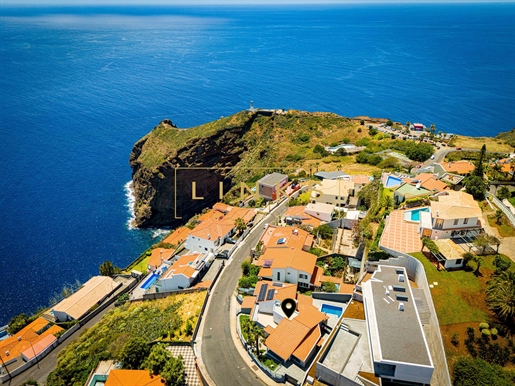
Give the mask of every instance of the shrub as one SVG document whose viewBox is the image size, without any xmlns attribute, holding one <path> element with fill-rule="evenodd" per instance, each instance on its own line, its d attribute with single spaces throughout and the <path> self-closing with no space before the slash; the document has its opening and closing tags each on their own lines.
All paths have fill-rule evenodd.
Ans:
<svg viewBox="0 0 515 386">
<path fill-rule="evenodd" d="M 497 338 L 498 332 L 499 331 L 495 328 L 492 328 L 490 331 L 492 338 L 495 338 L 493 339 Z"/>
<path fill-rule="evenodd" d="M 491 334 L 490 330 L 485 328 L 486 329 L 482 329 L 481 332 L 483 336 L 488 336 L 488 338 Z"/>
<path fill-rule="evenodd" d="M 456 332 L 452 332 L 451 335 L 451 342 L 454 346 L 458 346 L 459 344 L 459 334 Z"/>
<path fill-rule="evenodd" d="M 489 324 L 485 322 L 483 322 L 479 324 L 479 329 L 481 330 L 485 329 L 489 329 Z"/>
</svg>

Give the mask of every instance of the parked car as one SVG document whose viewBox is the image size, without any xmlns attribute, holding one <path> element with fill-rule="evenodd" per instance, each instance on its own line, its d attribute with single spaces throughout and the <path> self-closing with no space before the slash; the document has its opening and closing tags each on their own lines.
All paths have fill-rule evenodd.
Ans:
<svg viewBox="0 0 515 386">
<path fill-rule="evenodd" d="M 226 243 L 235 244 L 236 242 L 236 240 L 232 238 L 228 237 L 230 238 L 226 238 L 225 241 Z"/>
<path fill-rule="evenodd" d="M 461 146 L 460 148 L 456 148 L 457 152 L 458 151 L 462 150 Z"/>
<path fill-rule="evenodd" d="M 431 155 L 430 159 L 433 160 L 434 160 L 435 156 L 434 154 L 432 155 Z"/>
<path fill-rule="evenodd" d="M 216 258 L 223 258 L 228 259 L 229 255 L 228 257 L 228 250 L 223 250 L 225 251 L 222 251 L 216 254 Z"/>
</svg>

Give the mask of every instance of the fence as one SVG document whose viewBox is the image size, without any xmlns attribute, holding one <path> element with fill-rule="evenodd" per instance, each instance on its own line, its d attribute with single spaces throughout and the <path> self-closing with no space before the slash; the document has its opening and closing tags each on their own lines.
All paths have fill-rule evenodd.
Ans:
<svg viewBox="0 0 515 386">
<path fill-rule="evenodd" d="M 419 288 L 423 291 L 430 313 L 426 337 L 434 364 L 435 370 L 433 374 L 432 383 L 439 385 L 451 385 L 451 381 L 446 357 L 438 319 L 434 306 L 423 264 L 415 258 L 409 255 L 381 246 L 380 248 L 387 252 L 394 257 L 376 262 L 369 263 L 367 267 L 371 268 L 378 265 L 397 266 L 401 266 L 405 268 L 409 277 L 416 282 Z"/>
<path fill-rule="evenodd" d="M 491 199 L 498 208 L 502 210 L 502 211 L 506 216 L 515 228 L 515 216 L 506 205 L 503 204 L 498 198 L 491 194 L 487 192 L 486 195 L 487 198 Z"/>
</svg>

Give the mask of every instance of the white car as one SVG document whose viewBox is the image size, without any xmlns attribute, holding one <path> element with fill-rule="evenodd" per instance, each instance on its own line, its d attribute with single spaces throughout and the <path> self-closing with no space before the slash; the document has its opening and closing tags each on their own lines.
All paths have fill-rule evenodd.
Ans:
<svg viewBox="0 0 515 386">
<path fill-rule="evenodd" d="M 432 155 L 431 155 L 430 159 L 433 160 L 434 160 L 435 156 L 434 154 Z"/>
</svg>

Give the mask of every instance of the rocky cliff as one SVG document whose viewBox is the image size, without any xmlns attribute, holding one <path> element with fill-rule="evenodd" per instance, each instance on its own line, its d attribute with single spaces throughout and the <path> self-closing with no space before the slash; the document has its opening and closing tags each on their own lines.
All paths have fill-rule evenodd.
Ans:
<svg viewBox="0 0 515 386">
<path fill-rule="evenodd" d="M 295 111 L 243 111 L 232 116 L 190 129 L 177 129 L 170 120 L 164 120 L 147 135 L 135 144 L 130 159 L 133 175 L 133 185 L 135 197 L 135 226 L 142 227 L 177 226 L 206 207 L 211 206 L 237 182 L 246 181 L 254 175 L 291 166 L 298 167 L 300 161 L 321 158 L 321 154 L 313 153 L 313 147 L 322 142 L 341 140 L 347 135 L 355 137 L 361 135 L 361 131 L 357 134 L 355 121 L 329 113 L 310 113 Z"/>
</svg>

